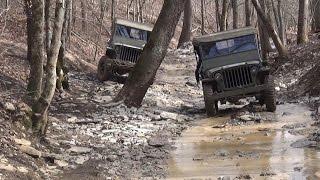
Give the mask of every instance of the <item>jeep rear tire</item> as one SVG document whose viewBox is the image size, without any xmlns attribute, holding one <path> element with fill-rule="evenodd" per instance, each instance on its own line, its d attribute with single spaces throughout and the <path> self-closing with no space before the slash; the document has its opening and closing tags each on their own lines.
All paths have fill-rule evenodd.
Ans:
<svg viewBox="0 0 320 180">
<path fill-rule="evenodd" d="M 102 56 L 100 60 L 99 61 L 97 73 L 97 78 L 98 76 L 99 81 L 101 81 L 101 82 L 109 80 L 109 79 L 112 75 L 112 72 L 109 71 L 108 66 L 108 62 L 106 61 L 110 60 L 105 56 Z"/>
<path fill-rule="evenodd" d="M 203 93 L 204 97 L 205 105 L 206 112 L 208 117 L 212 117 L 216 115 L 218 110 L 218 107 L 217 102 L 212 100 L 213 92 L 212 85 L 207 83 L 204 83 L 202 84 L 203 88 Z"/>
<path fill-rule="evenodd" d="M 263 91 L 263 102 L 265 103 L 267 111 L 270 112 L 275 112 L 276 110 L 276 105 L 275 88 L 274 80 L 273 76 L 269 75 L 265 77 L 265 81 L 264 81 L 267 85 L 268 86 L 266 90 Z"/>
</svg>

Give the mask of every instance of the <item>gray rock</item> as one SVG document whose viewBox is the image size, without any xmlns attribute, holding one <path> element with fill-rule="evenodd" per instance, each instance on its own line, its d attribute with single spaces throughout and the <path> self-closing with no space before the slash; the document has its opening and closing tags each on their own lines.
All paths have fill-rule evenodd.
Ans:
<svg viewBox="0 0 320 180">
<path fill-rule="evenodd" d="M 91 148 L 76 146 L 72 146 L 71 148 L 66 151 L 69 152 L 79 154 L 86 154 L 91 152 L 92 150 Z"/>
</svg>

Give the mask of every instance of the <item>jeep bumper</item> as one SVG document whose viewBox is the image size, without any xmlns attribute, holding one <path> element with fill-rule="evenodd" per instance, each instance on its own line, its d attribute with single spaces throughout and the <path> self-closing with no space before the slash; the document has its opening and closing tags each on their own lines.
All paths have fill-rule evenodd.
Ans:
<svg viewBox="0 0 320 180">
<path fill-rule="evenodd" d="M 231 90 L 229 91 L 215 92 L 211 98 L 211 100 L 216 101 L 226 98 L 235 97 L 245 97 L 247 95 L 254 94 L 258 94 L 262 91 L 268 88 L 268 86 L 267 84 L 263 84 L 261 85 L 257 85 L 252 87 L 248 87 Z"/>
</svg>

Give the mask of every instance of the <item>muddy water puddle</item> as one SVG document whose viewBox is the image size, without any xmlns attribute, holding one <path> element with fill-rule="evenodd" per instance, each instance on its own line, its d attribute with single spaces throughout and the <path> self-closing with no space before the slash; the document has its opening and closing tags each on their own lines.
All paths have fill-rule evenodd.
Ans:
<svg viewBox="0 0 320 180">
<path fill-rule="evenodd" d="M 311 113 L 306 106 L 293 104 L 278 105 L 278 109 L 275 115 L 275 119 L 269 122 L 257 123 L 251 125 L 233 126 L 228 126 L 221 128 L 212 128 L 226 123 L 226 121 L 230 120 L 230 116 L 208 119 L 204 119 L 196 123 L 196 125 L 184 132 L 181 137 L 175 140 L 176 149 L 172 153 L 169 163 L 169 179 L 216 179 L 220 177 L 233 179 L 237 177 L 257 179 L 320 179 L 315 176 L 320 169 L 320 153 L 313 149 L 293 148 L 289 145 L 304 137 L 301 135 L 293 135 L 289 133 L 290 129 L 281 128 L 285 125 L 288 126 L 297 124 L 308 125 L 312 121 L 310 115 Z"/>
</svg>

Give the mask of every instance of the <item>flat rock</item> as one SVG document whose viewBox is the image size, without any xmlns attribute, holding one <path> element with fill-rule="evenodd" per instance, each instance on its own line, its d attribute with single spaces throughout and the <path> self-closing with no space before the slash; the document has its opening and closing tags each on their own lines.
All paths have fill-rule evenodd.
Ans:
<svg viewBox="0 0 320 180">
<path fill-rule="evenodd" d="M 9 102 L 7 102 L 3 104 L 5 110 L 10 111 L 15 111 L 16 110 L 15 106 L 11 103 Z"/>
<path fill-rule="evenodd" d="M 169 112 L 161 112 L 160 115 L 161 118 L 164 119 L 170 119 L 174 120 L 177 119 L 178 114 Z"/>
<path fill-rule="evenodd" d="M 14 140 L 16 144 L 21 145 L 30 146 L 31 144 L 31 142 L 25 139 L 19 139 L 15 138 Z"/>
<path fill-rule="evenodd" d="M 73 153 L 80 154 L 84 154 L 89 153 L 93 150 L 91 148 L 76 146 L 74 146 L 72 147 L 66 151 Z"/>
<path fill-rule="evenodd" d="M 27 168 L 23 167 L 17 167 L 17 171 L 21 172 L 22 173 L 28 173 L 29 172 Z"/>
<path fill-rule="evenodd" d="M 67 162 L 63 160 L 54 160 L 54 162 L 57 166 L 61 167 L 65 167 L 69 165 L 68 162 Z"/>
<path fill-rule="evenodd" d="M 16 171 L 16 168 L 9 164 L 10 165 L 0 164 L 0 170 L 4 170 L 13 172 Z"/>
<path fill-rule="evenodd" d="M 89 160 L 89 157 L 85 156 L 82 156 L 78 157 L 75 161 L 75 163 L 81 165 L 85 163 L 85 162 Z"/>
<path fill-rule="evenodd" d="M 148 145 L 156 147 L 161 147 L 166 145 L 169 144 L 168 139 L 164 137 L 153 137 L 148 140 Z"/>
<path fill-rule="evenodd" d="M 30 146 L 22 145 L 18 148 L 21 150 L 21 151 L 33 157 L 38 158 L 42 156 L 42 153 L 34 148 Z"/>
</svg>

